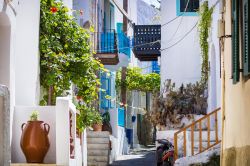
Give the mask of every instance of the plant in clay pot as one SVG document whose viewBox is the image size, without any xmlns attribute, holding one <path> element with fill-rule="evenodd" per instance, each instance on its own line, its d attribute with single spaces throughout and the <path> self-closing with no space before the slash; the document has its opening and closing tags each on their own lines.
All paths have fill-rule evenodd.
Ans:
<svg viewBox="0 0 250 166">
<path fill-rule="evenodd" d="M 94 131 L 102 131 L 102 118 L 101 114 L 97 111 L 93 111 L 93 125 L 92 126 Z"/>
<path fill-rule="evenodd" d="M 22 131 L 21 140 L 20 142 L 21 148 L 25 156 L 28 163 L 43 163 L 45 157 L 49 149 L 50 145 L 49 139 L 48 135 L 50 130 L 50 126 L 48 124 L 38 120 L 38 111 L 33 111 L 31 115 L 30 114 L 30 119 L 27 123 L 23 123 L 21 127 Z"/>
</svg>

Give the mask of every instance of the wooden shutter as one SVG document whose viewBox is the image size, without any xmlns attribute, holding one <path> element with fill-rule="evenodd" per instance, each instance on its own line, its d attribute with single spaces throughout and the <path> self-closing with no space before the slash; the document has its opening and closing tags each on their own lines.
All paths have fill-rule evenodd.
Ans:
<svg viewBox="0 0 250 166">
<path fill-rule="evenodd" d="M 250 65 L 249 48 L 249 35 L 248 37 L 249 29 L 249 23 L 248 18 L 249 14 L 248 10 L 249 6 L 249 2 L 248 1 L 250 0 L 243 0 L 243 69 L 244 73 L 243 71 L 244 76 L 248 76 L 250 73 Z"/>
<path fill-rule="evenodd" d="M 102 73 L 101 76 L 101 89 L 102 89 L 100 94 L 101 106 L 102 109 L 107 109 L 109 106 L 109 102 L 106 98 L 106 95 L 109 95 L 107 94 L 108 88 L 108 80 L 106 74 L 107 73 Z"/>
<path fill-rule="evenodd" d="M 110 104 L 111 102 L 110 106 L 111 108 L 115 108 L 116 104 L 116 95 L 115 80 L 115 75 L 112 71 L 110 77 L 111 77 L 110 86 L 110 93 L 111 99 Z"/>
<path fill-rule="evenodd" d="M 239 80 L 239 0 L 232 0 L 232 73 L 233 83 L 236 84 Z"/>
</svg>

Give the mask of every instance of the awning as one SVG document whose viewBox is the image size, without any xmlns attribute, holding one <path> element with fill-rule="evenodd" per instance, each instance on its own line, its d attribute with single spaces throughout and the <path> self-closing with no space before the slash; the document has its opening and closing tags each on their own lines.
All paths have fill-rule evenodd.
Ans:
<svg viewBox="0 0 250 166">
<path fill-rule="evenodd" d="M 128 20 L 128 21 L 132 23 L 132 21 L 128 15 L 128 13 L 121 7 L 117 1 L 118 0 L 111 0 L 116 6 L 119 10 Z"/>
</svg>

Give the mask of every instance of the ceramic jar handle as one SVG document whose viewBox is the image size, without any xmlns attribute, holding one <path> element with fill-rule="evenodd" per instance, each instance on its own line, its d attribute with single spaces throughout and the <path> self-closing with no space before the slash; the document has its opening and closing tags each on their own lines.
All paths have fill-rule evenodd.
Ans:
<svg viewBox="0 0 250 166">
<path fill-rule="evenodd" d="M 49 134 L 50 128 L 49 124 L 45 123 L 42 125 L 44 125 L 44 129 L 47 135 Z"/>
<path fill-rule="evenodd" d="M 23 131 L 26 124 L 27 123 L 23 123 L 21 126 L 22 131 Z"/>
</svg>

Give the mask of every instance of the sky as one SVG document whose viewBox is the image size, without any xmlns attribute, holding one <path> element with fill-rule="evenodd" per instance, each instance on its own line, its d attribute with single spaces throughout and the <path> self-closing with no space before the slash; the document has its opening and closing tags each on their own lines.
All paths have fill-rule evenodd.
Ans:
<svg viewBox="0 0 250 166">
<path fill-rule="evenodd" d="M 158 0 L 142 0 L 145 2 L 149 4 L 152 4 L 156 6 L 157 7 L 161 6 L 160 5 L 157 1 Z"/>
</svg>

